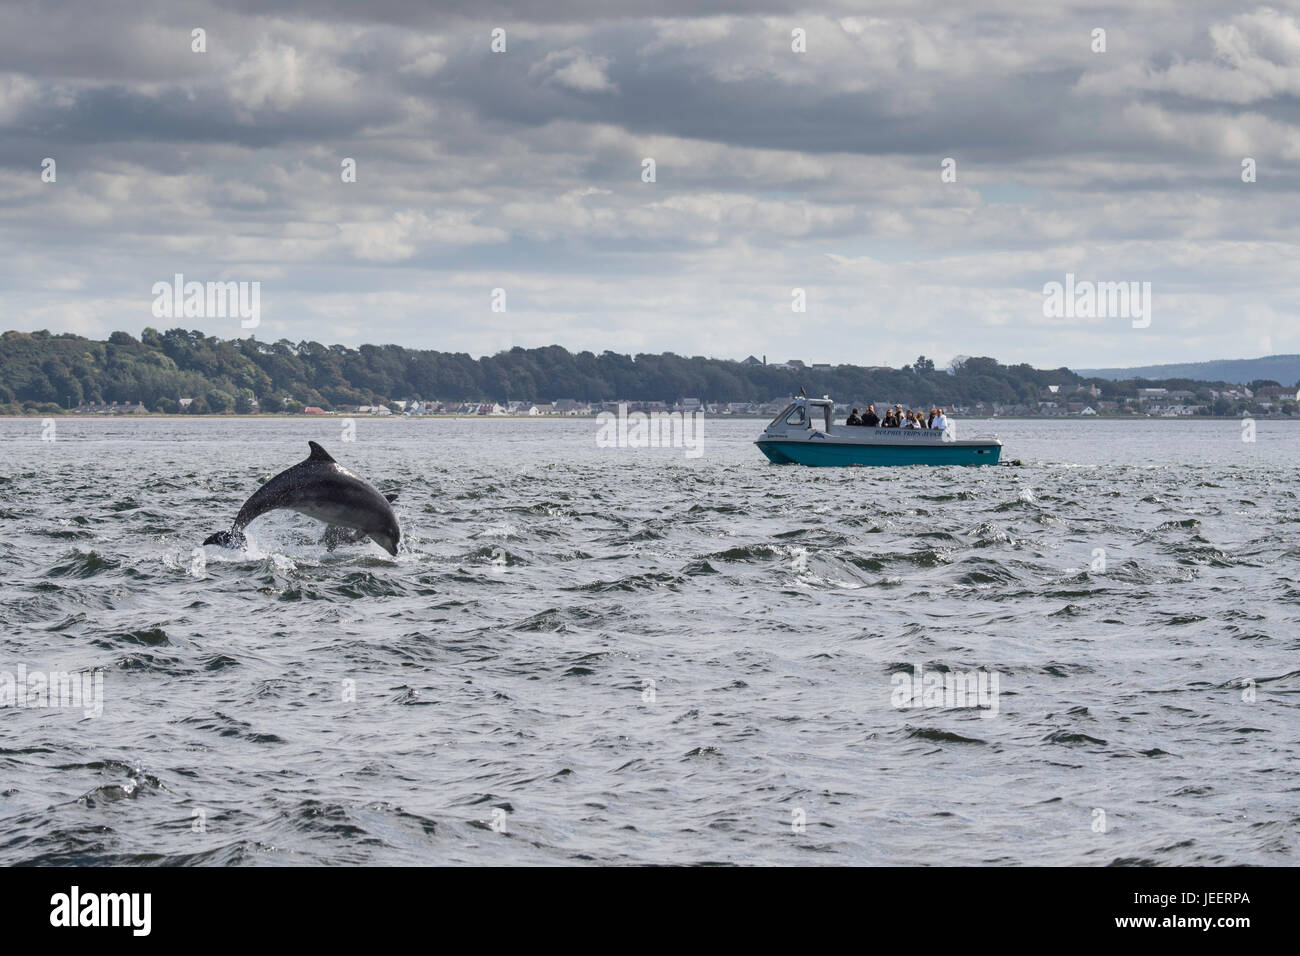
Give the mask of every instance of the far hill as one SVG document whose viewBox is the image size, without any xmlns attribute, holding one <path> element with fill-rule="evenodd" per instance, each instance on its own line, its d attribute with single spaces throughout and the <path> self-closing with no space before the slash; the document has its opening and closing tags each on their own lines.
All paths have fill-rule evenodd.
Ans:
<svg viewBox="0 0 1300 956">
<path fill-rule="evenodd" d="M 1092 369 L 1076 369 L 1077 374 L 1086 377 L 1095 377 L 1118 381 L 1137 378 L 1152 379 L 1188 379 L 1200 381 L 1245 384 L 1258 380 L 1270 380 L 1289 386 L 1300 382 L 1300 355 L 1288 354 L 1249 359 L 1233 359 L 1181 364 L 1171 364 L 1126 368 Z"/>
</svg>

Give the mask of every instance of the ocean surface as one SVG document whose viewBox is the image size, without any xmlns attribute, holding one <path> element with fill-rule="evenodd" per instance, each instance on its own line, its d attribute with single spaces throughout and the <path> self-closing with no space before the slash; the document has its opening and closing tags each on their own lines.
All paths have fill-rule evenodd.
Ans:
<svg viewBox="0 0 1300 956">
<path fill-rule="evenodd" d="M 12 689 L 0 713 L 0 864 L 1069 864 L 1295 864 L 1300 843 L 1300 423 L 1261 421 L 1250 444 L 1236 421 L 960 421 L 961 438 L 995 430 L 1020 468 L 807 469 L 769 464 L 752 444 L 763 421 L 708 420 L 699 458 L 678 449 L 597 448 L 594 420 L 358 420 L 350 442 L 340 420 L 76 420 L 0 419 L 0 693 Z M 384 491 L 395 491 L 405 539 L 395 560 L 372 543 L 326 552 L 313 520 L 281 512 L 253 524 L 247 553 L 199 547 L 265 479 L 306 457 L 309 438 Z M 30 696 L 32 676 L 57 671 L 100 680 L 102 709 Z M 981 678 L 990 692 L 976 704 L 927 698 L 924 676 Z"/>
</svg>

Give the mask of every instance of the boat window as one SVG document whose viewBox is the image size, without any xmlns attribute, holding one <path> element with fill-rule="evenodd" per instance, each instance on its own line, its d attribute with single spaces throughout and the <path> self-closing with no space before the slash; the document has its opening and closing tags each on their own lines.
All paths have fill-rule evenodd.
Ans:
<svg viewBox="0 0 1300 956">
<path fill-rule="evenodd" d="M 786 417 L 796 406 L 792 403 L 784 409 L 769 423 L 768 427 L 772 428 L 782 424 L 785 421 Z"/>
<path fill-rule="evenodd" d="M 785 424 L 790 425 L 802 425 L 806 424 L 806 420 L 804 407 L 800 405 L 796 405 L 791 412 L 785 419 Z"/>
</svg>

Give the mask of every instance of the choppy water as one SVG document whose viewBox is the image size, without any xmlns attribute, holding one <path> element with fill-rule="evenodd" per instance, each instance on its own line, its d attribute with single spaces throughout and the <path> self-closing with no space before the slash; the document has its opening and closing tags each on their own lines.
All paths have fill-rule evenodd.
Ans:
<svg viewBox="0 0 1300 956">
<path fill-rule="evenodd" d="M 707 422 L 704 454 L 596 448 L 593 421 L 358 421 L 355 443 L 340 442 L 339 421 L 58 421 L 55 442 L 42 442 L 39 420 L 0 420 L 0 672 L 103 669 L 104 710 L 0 708 L 0 863 L 449 863 L 663 862 L 956 864 L 1295 863 L 1300 815 L 1298 424 L 1262 423 L 1252 445 L 1235 422 L 998 422 L 997 430 L 1023 469 L 810 470 L 769 465 L 751 444 L 762 422 Z M 308 437 L 398 499 L 406 540 L 397 560 L 372 545 L 326 554 L 310 519 L 277 515 L 252 525 L 250 554 L 193 550 L 206 534 L 224 527 L 259 481 L 305 457 Z M 971 708 L 894 708 L 892 675 L 913 669 L 988 670 L 1000 678 L 996 717 Z"/>
</svg>

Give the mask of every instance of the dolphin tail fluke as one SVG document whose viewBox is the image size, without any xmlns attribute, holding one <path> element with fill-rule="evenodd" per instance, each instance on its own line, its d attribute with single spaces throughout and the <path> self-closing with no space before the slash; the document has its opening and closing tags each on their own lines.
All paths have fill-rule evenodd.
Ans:
<svg viewBox="0 0 1300 956">
<path fill-rule="evenodd" d="M 246 544 L 246 538 L 241 531 L 221 531 L 210 535 L 202 544 L 207 545 L 215 545 L 223 547 L 243 549 Z"/>
</svg>

